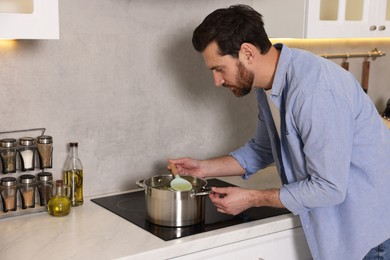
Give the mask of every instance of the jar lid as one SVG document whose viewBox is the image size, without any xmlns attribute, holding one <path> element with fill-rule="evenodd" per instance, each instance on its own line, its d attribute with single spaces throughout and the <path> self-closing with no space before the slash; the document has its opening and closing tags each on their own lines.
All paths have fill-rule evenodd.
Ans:
<svg viewBox="0 0 390 260">
<path fill-rule="evenodd" d="M 5 178 L 1 178 L 0 181 L 0 185 L 3 186 L 7 186 L 7 187 L 11 186 L 16 185 L 16 178 L 12 177 L 3 177 Z"/>
<path fill-rule="evenodd" d="M 26 184 L 35 182 L 35 176 L 30 174 L 23 174 L 25 175 L 21 175 L 20 178 L 20 183 Z"/>
<path fill-rule="evenodd" d="M 35 143 L 35 139 L 31 137 L 23 137 L 19 139 L 19 144 L 22 146 L 27 146 L 34 145 Z"/>
<path fill-rule="evenodd" d="M 12 138 L 4 138 L 6 139 L 1 139 L 0 142 L 0 146 L 4 148 L 8 148 L 15 147 L 16 145 L 16 139 Z"/>
<path fill-rule="evenodd" d="M 38 179 L 38 181 L 51 181 L 53 179 L 52 174 L 53 173 L 47 172 L 42 172 L 37 175 Z"/>
<path fill-rule="evenodd" d="M 52 141 L 52 137 L 47 135 L 40 135 L 42 136 L 38 136 L 37 139 L 38 143 L 45 144 L 50 144 L 54 141 Z"/>
</svg>

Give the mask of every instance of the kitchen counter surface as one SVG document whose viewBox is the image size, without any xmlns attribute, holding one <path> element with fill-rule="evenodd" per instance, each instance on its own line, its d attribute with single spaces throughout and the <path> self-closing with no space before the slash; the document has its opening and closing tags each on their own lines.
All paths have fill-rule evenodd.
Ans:
<svg viewBox="0 0 390 260">
<path fill-rule="evenodd" d="M 90 201 L 91 198 L 86 198 L 83 206 L 73 208 L 67 217 L 53 217 L 44 212 L 9 218 L 0 220 L 0 259 L 4 260 L 13 259 L 111 259 L 165 259 L 196 252 L 285 230 L 301 226 L 299 219 L 291 214 L 284 215 L 237 225 L 169 241 L 164 241 L 133 224 Z M 263 188 L 280 186 L 278 179 L 272 168 L 263 174 L 257 174 L 257 179 L 250 181 L 245 181 L 238 177 L 221 178 L 224 180 L 240 186 Z"/>
</svg>

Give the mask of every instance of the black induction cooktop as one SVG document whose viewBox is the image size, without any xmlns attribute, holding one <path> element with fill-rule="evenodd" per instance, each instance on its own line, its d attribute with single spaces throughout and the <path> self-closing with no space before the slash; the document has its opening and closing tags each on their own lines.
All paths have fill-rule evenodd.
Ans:
<svg viewBox="0 0 390 260">
<path fill-rule="evenodd" d="M 216 208 L 212 203 L 210 199 L 206 195 L 205 202 L 205 222 L 195 225 L 183 227 L 168 227 L 156 225 L 149 222 L 145 219 L 146 214 L 145 191 L 140 191 L 133 192 L 93 199 L 92 201 L 101 206 L 127 220 L 145 230 L 166 241 L 188 236 L 217 229 L 257 220 L 290 213 L 287 209 L 282 209 L 267 207 L 252 208 L 247 210 L 236 216 L 229 215 L 218 212 Z M 207 182 L 209 187 L 222 187 L 235 186 L 231 184 L 217 179 L 208 179 Z"/>
</svg>

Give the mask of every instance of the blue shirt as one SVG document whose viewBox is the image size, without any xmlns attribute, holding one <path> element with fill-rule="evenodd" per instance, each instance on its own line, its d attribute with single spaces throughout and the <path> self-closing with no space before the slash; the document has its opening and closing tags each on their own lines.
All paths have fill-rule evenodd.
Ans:
<svg viewBox="0 0 390 260">
<path fill-rule="evenodd" d="M 282 179 L 283 185 L 280 190 L 280 198 L 284 206 L 294 214 L 299 215 L 312 255 L 314 259 L 362 259 L 370 249 L 390 238 L 390 132 L 386 127 L 370 98 L 365 94 L 353 75 L 332 62 L 308 52 L 277 44 L 276 46 L 281 52 L 272 88 L 271 101 L 278 107 L 281 117 L 281 135 L 280 142 L 277 135 L 264 91 L 256 88 L 256 93 L 259 106 L 258 126 L 255 137 L 231 154 L 246 171 L 245 178 L 274 162 Z"/>
</svg>

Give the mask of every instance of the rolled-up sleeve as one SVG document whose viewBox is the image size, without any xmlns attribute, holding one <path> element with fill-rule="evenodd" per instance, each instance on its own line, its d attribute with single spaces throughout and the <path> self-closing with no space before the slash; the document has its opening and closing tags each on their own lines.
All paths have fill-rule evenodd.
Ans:
<svg viewBox="0 0 390 260">
<path fill-rule="evenodd" d="M 259 119 L 256 131 L 255 137 L 248 141 L 245 145 L 229 154 L 230 155 L 237 160 L 241 167 L 245 169 L 245 173 L 242 177 L 245 179 L 249 178 L 251 175 L 273 163 L 274 159 L 272 153 L 271 143 L 269 137 L 263 117 L 261 111 L 259 111 L 258 119 Z"/>
<path fill-rule="evenodd" d="M 253 174 L 257 172 L 257 171 L 266 167 L 273 162 L 272 153 L 270 149 L 257 143 L 256 143 L 255 139 L 252 139 L 240 148 L 234 151 L 229 154 L 230 155 L 237 160 L 240 166 L 244 168 L 246 172 L 242 177 L 245 179 L 249 178 Z"/>
</svg>

